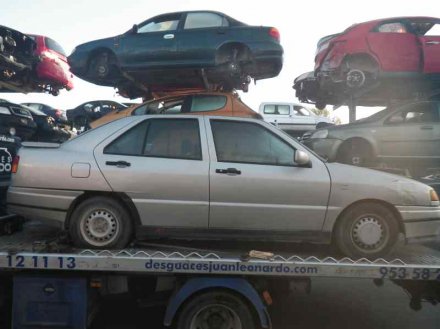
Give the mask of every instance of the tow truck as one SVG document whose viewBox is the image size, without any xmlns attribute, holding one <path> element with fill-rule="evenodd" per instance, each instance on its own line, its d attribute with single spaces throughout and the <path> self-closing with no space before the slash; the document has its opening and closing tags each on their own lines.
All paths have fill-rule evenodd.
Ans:
<svg viewBox="0 0 440 329">
<path fill-rule="evenodd" d="M 135 242 L 129 248 L 122 250 L 101 250 L 75 249 L 69 246 L 66 236 L 55 228 L 38 222 L 27 222 L 9 215 L 0 218 L 0 224 L 8 223 L 9 230 L 3 230 L 0 240 L 0 311 L 3 328 L 34 328 L 48 327 L 84 329 L 91 323 L 103 296 L 130 291 L 133 281 L 144 288 L 135 291 L 146 304 L 163 303 L 166 307 L 163 325 L 181 328 L 193 328 L 192 324 L 207 320 L 214 329 L 216 324 L 232 324 L 231 328 L 271 328 L 271 320 L 267 306 L 281 301 L 272 300 L 271 291 L 275 284 L 286 283 L 288 287 L 310 289 L 311 278 L 319 277 L 372 279 L 378 286 L 385 280 L 391 280 L 411 294 L 410 305 L 415 310 L 420 309 L 423 300 L 436 304 L 440 301 L 440 251 L 419 245 L 409 247 L 402 244 L 392 258 L 375 260 L 342 258 L 317 250 L 310 252 L 282 247 L 276 250 L 266 251 L 249 250 L 249 245 L 237 244 L 224 245 L 220 242 L 214 248 L 198 244 L 151 242 Z"/>
<path fill-rule="evenodd" d="M 327 250 L 297 248 L 293 245 L 272 245 L 264 249 L 264 244 L 227 243 L 221 240 L 214 243 L 186 243 L 182 241 L 135 241 L 128 248 L 121 250 L 94 250 L 73 248 L 65 232 L 35 221 L 26 221 L 14 215 L 8 214 L 0 217 L 0 328 L 58 328 L 85 329 L 90 327 L 105 296 L 126 293 L 134 294 L 142 305 L 166 305 L 163 324 L 181 329 L 204 328 L 273 328 L 268 306 L 281 302 L 270 293 L 278 286 L 287 287 L 294 292 L 300 289 L 310 292 L 311 278 L 323 277 L 340 279 L 359 278 L 371 280 L 380 286 L 384 280 L 390 280 L 407 291 L 410 296 L 410 306 L 416 310 L 420 309 L 422 300 L 435 304 L 440 303 L 440 250 L 420 245 L 405 246 L 402 241 L 391 258 L 371 260 L 342 257 Z M 129 76 L 130 86 L 147 98 L 151 96 L 136 80 Z M 202 70 L 206 89 L 212 88 Z"/>
</svg>

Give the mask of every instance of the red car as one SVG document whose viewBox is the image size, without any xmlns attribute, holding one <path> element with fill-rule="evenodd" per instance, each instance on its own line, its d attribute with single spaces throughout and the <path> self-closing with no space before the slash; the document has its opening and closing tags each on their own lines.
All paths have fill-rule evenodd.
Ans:
<svg viewBox="0 0 440 329">
<path fill-rule="evenodd" d="M 49 37 L 37 35 L 28 35 L 33 39 L 34 39 L 37 45 L 35 51 L 35 55 L 39 56 L 40 62 L 36 65 L 35 70 L 38 81 L 44 84 L 47 90 L 54 95 L 59 95 L 59 90 L 65 88 L 70 91 L 73 87 L 73 76 L 70 71 L 70 67 L 67 61 L 66 55 L 62 47 L 55 41 Z"/>
<path fill-rule="evenodd" d="M 310 84 L 312 77 L 317 80 L 320 90 L 317 94 L 325 95 L 328 90 L 358 89 L 374 82 L 389 79 L 397 78 L 401 80 L 422 81 L 429 81 L 440 88 L 440 19 L 428 17 L 401 17 L 376 20 L 354 25 L 350 27 L 342 33 L 326 36 L 318 42 L 315 60 L 315 66 L 313 74 L 306 74 L 299 77 L 295 80 L 295 88 L 300 99 L 306 94 L 310 95 L 310 90 L 305 90 Z M 323 102 L 332 103 L 331 101 L 320 100 Z M 332 95 L 331 91 L 328 96 Z"/>
</svg>

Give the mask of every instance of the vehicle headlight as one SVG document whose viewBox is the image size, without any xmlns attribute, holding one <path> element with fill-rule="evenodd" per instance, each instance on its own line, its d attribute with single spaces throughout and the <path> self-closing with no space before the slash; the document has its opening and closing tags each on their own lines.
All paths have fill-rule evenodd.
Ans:
<svg viewBox="0 0 440 329">
<path fill-rule="evenodd" d="M 9 133 L 11 136 L 15 136 L 16 132 L 16 129 L 13 127 L 12 126 L 9 130 Z"/>
<path fill-rule="evenodd" d="M 320 139 L 322 139 L 327 138 L 328 134 L 328 130 L 326 129 L 321 129 L 323 130 L 318 130 L 312 134 L 311 138 Z"/>
</svg>

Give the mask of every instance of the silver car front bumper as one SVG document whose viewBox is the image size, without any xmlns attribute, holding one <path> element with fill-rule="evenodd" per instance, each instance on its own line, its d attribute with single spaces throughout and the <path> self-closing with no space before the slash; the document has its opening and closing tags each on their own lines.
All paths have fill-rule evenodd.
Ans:
<svg viewBox="0 0 440 329">
<path fill-rule="evenodd" d="M 440 207 L 418 206 L 396 206 L 401 215 L 405 230 L 406 240 L 410 242 L 417 240 L 436 240 L 440 241 Z"/>
</svg>

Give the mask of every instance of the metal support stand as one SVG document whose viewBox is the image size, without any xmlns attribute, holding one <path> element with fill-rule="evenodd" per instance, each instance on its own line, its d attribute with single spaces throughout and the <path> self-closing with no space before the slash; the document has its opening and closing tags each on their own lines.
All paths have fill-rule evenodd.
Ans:
<svg viewBox="0 0 440 329">
<path fill-rule="evenodd" d="M 348 104 L 349 110 L 349 123 L 351 123 L 355 121 L 356 119 L 356 105 L 355 101 L 353 97 L 351 97 Z"/>
</svg>

